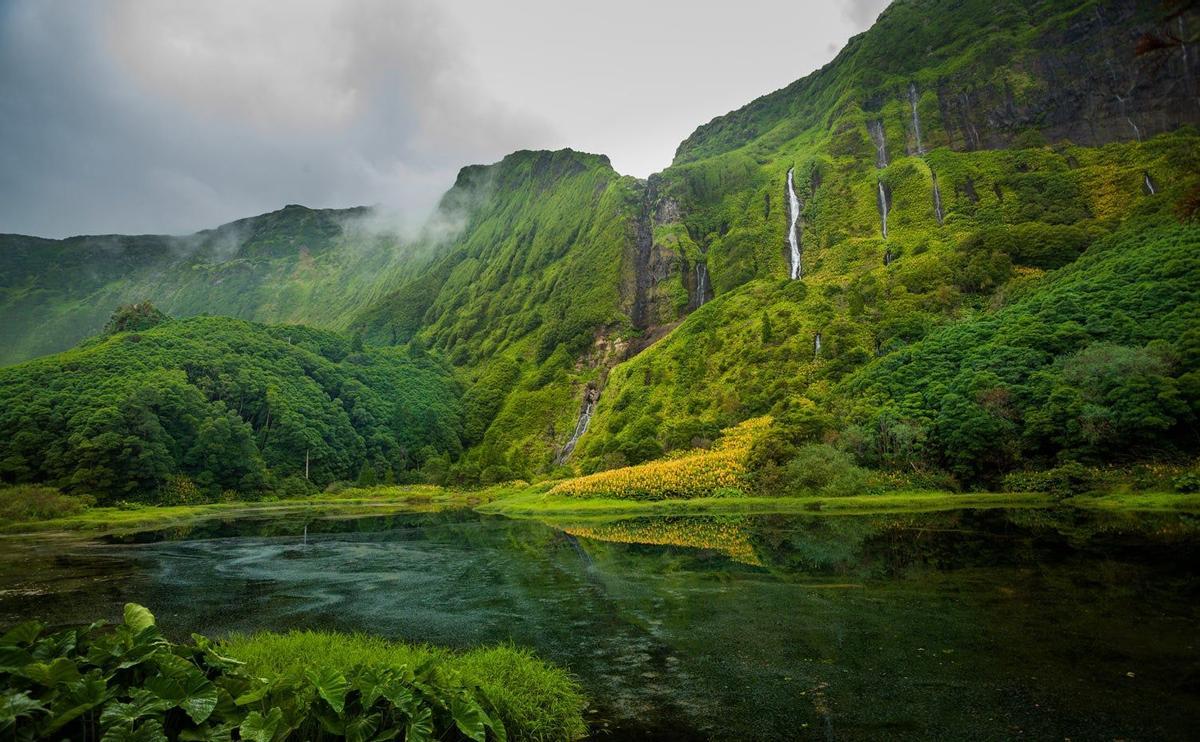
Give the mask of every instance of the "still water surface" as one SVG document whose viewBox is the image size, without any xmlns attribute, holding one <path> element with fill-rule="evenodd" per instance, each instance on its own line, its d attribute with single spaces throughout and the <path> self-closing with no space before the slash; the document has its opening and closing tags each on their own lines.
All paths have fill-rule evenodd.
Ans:
<svg viewBox="0 0 1200 742">
<path fill-rule="evenodd" d="M 192 630 L 214 636 L 263 629 L 326 628 L 460 647 L 511 641 L 572 669 L 594 701 L 588 715 L 597 739 L 1187 739 L 1200 726 L 1200 519 L 1184 515 L 1100 515 L 1032 509 L 859 516 L 660 517 L 553 527 L 463 512 L 310 521 L 298 516 L 219 521 L 102 544 L 8 539 L 0 543 L 0 624 L 38 616 L 56 623 L 86 622 L 100 614 L 116 620 L 125 601 L 147 604 L 168 633 L 184 639 Z"/>
</svg>

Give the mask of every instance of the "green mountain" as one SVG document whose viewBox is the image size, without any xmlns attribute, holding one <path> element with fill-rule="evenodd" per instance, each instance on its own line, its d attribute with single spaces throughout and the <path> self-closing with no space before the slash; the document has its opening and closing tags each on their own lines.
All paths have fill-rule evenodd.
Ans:
<svg viewBox="0 0 1200 742">
<path fill-rule="evenodd" d="M 322 471 L 322 480 L 356 476 L 356 467 L 398 475 L 419 465 L 429 477 L 469 483 L 592 471 L 641 462 L 707 442 L 739 421 L 771 413 L 780 432 L 760 456 L 780 463 L 805 440 L 833 444 L 873 467 L 991 487 L 1009 472 L 1073 462 L 1092 463 L 1194 456 L 1198 403 L 1196 219 L 1200 204 L 1200 54 L 1190 29 L 1200 27 L 1200 13 L 1183 5 L 1177 12 L 1127 0 L 899 0 L 823 69 L 701 127 L 679 146 L 672 167 L 643 181 L 616 174 L 605 157 L 571 151 L 514 153 L 494 165 L 465 167 L 421 235 L 407 241 L 371 228 L 371 213 L 286 209 L 190 237 L 0 238 L 3 361 L 61 349 L 100 329 L 113 305 L 148 299 L 175 317 L 214 312 L 267 322 L 306 322 L 353 336 L 374 354 L 394 345 L 408 362 L 438 365 L 437 400 L 451 434 L 422 432 Z M 87 342 L 79 350 L 10 369 L 11 390 L 34 369 L 98 349 Z M 295 473 L 295 448 L 284 458 L 262 451 L 267 470 Z M 15 467 L 6 478 L 65 478 Z M 239 414 L 256 441 L 261 421 Z M 145 335 L 193 326 L 179 319 Z M 345 401 L 337 385 L 325 387 L 328 399 Z"/>
<path fill-rule="evenodd" d="M 15 235 L 0 235 L 0 312 L 6 320 L 0 327 L 0 363 L 10 363 L 61 350 L 100 330 L 117 305 L 149 300 L 174 317 L 213 313 L 264 322 L 305 322 L 332 329 L 344 329 L 355 312 L 379 298 L 408 265 L 419 261 L 417 250 L 387 231 L 377 228 L 375 215 L 368 209 L 318 210 L 292 205 L 279 211 L 245 219 L 185 237 L 107 235 L 51 240 Z"/>
</svg>

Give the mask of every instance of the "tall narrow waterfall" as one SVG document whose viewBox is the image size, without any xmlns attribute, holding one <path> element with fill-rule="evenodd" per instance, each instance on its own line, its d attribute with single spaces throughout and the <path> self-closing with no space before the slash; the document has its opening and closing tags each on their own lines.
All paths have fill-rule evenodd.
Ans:
<svg viewBox="0 0 1200 742">
<path fill-rule="evenodd" d="M 886 241 L 888 234 L 888 210 L 889 210 L 885 188 L 881 180 L 877 181 L 878 191 L 878 207 L 881 219 L 882 235 Z"/>
<path fill-rule="evenodd" d="M 915 83 L 910 82 L 909 89 L 909 98 L 916 149 L 917 155 L 924 155 L 924 150 L 921 138 L 920 122 L 918 108 L 918 102 L 919 98 Z"/>
<path fill-rule="evenodd" d="M 1129 115 L 1127 112 L 1126 103 L 1126 98 L 1120 95 L 1115 95 L 1116 98 L 1119 104 L 1121 114 L 1134 132 L 1136 141 L 1141 142 L 1142 140 L 1140 129 Z"/>
<path fill-rule="evenodd" d="M 944 221 L 944 215 L 939 187 L 936 173 L 931 170 L 932 179 L 935 214 L 938 224 L 942 225 Z"/>
<path fill-rule="evenodd" d="M 881 169 L 888 167 L 888 161 L 886 149 L 886 142 L 882 122 L 878 120 L 868 122 L 867 126 L 876 148 L 876 166 Z"/>
<path fill-rule="evenodd" d="M 1146 191 L 1147 195 L 1156 195 L 1156 188 L 1148 172 L 1144 172 L 1144 179 L 1143 184 Z"/>
<path fill-rule="evenodd" d="M 817 332 L 814 337 L 814 360 L 819 356 L 821 349 L 821 333 Z"/>
<path fill-rule="evenodd" d="M 787 172 L 787 189 L 789 204 L 789 218 L 788 241 L 790 252 L 790 268 L 789 275 L 792 280 L 799 279 L 802 275 L 802 265 L 801 242 L 799 232 L 800 227 L 799 222 L 801 203 L 795 191 L 794 184 L 794 167 Z"/>
<path fill-rule="evenodd" d="M 570 456 L 582 435 L 586 432 L 600 394 L 595 388 L 588 386 L 585 391 L 584 400 L 575 430 L 556 458 L 556 464 L 561 464 Z"/>
<path fill-rule="evenodd" d="M 697 308 L 704 305 L 706 303 L 709 290 L 709 283 L 707 271 L 707 266 L 705 262 L 697 262 L 696 267 L 697 301 Z"/>
</svg>

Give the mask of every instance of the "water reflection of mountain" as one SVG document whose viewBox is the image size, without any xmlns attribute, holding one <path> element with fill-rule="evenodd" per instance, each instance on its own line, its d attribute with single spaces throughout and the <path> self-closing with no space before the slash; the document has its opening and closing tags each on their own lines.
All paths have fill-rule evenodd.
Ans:
<svg viewBox="0 0 1200 742">
<path fill-rule="evenodd" d="M 1200 519 L 1179 514 L 1103 514 L 1070 509 L 989 509 L 847 517 L 781 515 L 640 517 L 605 522 L 559 526 L 569 534 L 594 541 L 662 546 L 718 553 L 746 565 L 763 567 L 784 577 L 896 578 L 926 571 L 944 571 L 993 566 L 1043 565 L 1102 555 L 1106 558 L 1181 567 L 1200 556 Z"/>
</svg>

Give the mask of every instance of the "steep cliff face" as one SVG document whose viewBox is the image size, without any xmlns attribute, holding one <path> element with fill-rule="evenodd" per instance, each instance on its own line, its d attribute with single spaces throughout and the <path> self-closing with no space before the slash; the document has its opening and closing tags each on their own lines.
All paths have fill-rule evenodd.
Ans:
<svg viewBox="0 0 1200 742">
<path fill-rule="evenodd" d="M 675 166 L 736 150 L 753 142 L 768 148 L 812 128 L 838 128 L 839 121 L 854 110 L 910 112 L 908 84 L 916 82 L 927 149 L 947 145 L 960 149 L 1009 146 L 1021 133 L 1037 128 L 1050 142 L 1065 139 L 1091 146 L 1138 137 L 1130 118 L 1145 138 L 1200 119 L 1200 63 L 1194 46 L 1200 11 L 1184 6 L 1181 15 L 1170 14 L 1168 5 L 1127 0 L 1093 0 L 1086 2 L 1027 0 L 965 0 L 951 4 L 935 0 L 895 0 L 870 30 L 852 39 L 831 63 L 809 76 L 700 127 L 677 148 Z M 1169 45 L 1151 54 L 1138 55 L 1139 41 L 1149 33 Z"/>
<path fill-rule="evenodd" d="M 754 415 L 809 416 L 818 428 L 859 408 L 835 394 L 832 386 L 872 362 L 917 346 L 926 335 L 1004 305 L 1010 295 L 1037 290 L 1052 274 L 1129 221 L 1162 224 L 1200 188 L 1200 142 L 1194 54 L 1187 47 L 1194 11 L 1167 20 L 1139 4 L 1121 0 L 1085 3 L 902 0 L 893 4 L 870 31 L 853 40 L 834 62 L 807 78 L 702 127 L 680 146 L 674 164 L 657 178 L 657 194 L 677 207 L 657 231 L 678 236 L 681 256 L 703 256 L 714 297 L 662 340 L 615 370 L 574 457 L 583 470 L 642 461 Z M 1147 32 L 1168 40 L 1163 50 L 1140 56 L 1135 52 Z M 803 255 L 803 279 L 790 281 L 796 253 Z"/>
<path fill-rule="evenodd" d="M 623 297 L 634 327 L 643 335 L 634 348 L 644 347 L 649 339 L 659 336 L 662 330 L 680 318 L 683 313 L 696 306 L 699 301 L 694 271 L 690 267 L 698 262 L 698 250 L 689 240 L 680 238 L 671 228 L 680 218 L 679 206 L 674 200 L 659 193 L 659 176 L 652 176 L 642 185 L 641 203 L 634 229 L 632 258 L 622 286 Z"/>
</svg>

